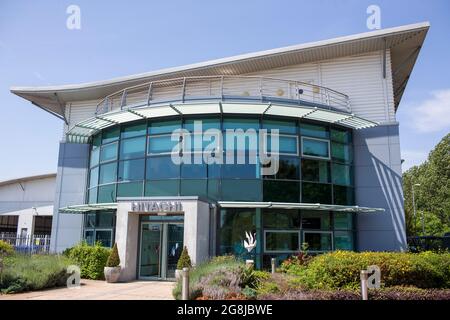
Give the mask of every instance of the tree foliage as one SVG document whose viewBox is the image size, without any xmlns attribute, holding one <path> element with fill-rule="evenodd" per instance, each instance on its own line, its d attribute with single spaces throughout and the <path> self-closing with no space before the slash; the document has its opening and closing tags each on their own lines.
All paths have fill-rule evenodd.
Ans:
<svg viewBox="0 0 450 320">
<path fill-rule="evenodd" d="M 407 230 L 409 236 L 422 234 L 422 215 L 424 222 L 426 235 L 434 235 L 441 236 L 446 233 L 450 232 L 450 132 L 440 141 L 430 153 L 427 160 L 419 166 L 415 166 L 406 171 L 403 175 L 403 186 L 405 201 L 405 211 Z M 414 188 L 414 193 L 416 208 L 416 216 L 414 219 L 414 214 L 412 196 L 412 188 Z M 420 184 L 420 186 L 413 186 L 416 184 Z"/>
</svg>

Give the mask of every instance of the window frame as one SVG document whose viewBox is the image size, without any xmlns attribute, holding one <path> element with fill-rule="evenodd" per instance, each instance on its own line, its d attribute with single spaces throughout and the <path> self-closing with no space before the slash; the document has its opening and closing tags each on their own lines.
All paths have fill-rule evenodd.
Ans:
<svg viewBox="0 0 450 320">
<path fill-rule="evenodd" d="M 298 252 L 301 248 L 301 229 L 296 230 L 280 229 L 264 229 L 264 252 L 262 253 L 270 253 L 268 254 L 275 253 L 293 253 Z M 296 250 L 267 250 L 267 233 L 297 233 L 298 235 L 298 249 Z"/>
<path fill-rule="evenodd" d="M 313 137 L 305 136 L 301 136 L 301 157 L 306 158 L 314 159 L 327 160 L 331 161 L 331 147 L 330 140 L 328 139 L 317 138 Z M 314 140 L 322 142 L 326 142 L 328 145 L 327 150 L 328 148 L 328 157 L 317 156 L 309 155 L 305 155 L 304 152 L 304 139 L 310 140 Z"/>
</svg>

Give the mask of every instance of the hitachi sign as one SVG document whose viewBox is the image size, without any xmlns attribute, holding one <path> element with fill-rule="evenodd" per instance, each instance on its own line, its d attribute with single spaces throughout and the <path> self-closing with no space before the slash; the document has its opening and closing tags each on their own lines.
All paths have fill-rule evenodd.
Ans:
<svg viewBox="0 0 450 320">
<path fill-rule="evenodd" d="M 183 210 L 182 203 L 179 201 L 135 201 L 137 202 L 132 202 L 131 207 L 131 211 L 136 212 L 142 212 L 163 213 L 169 213 L 182 212 Z"/>
</svg>

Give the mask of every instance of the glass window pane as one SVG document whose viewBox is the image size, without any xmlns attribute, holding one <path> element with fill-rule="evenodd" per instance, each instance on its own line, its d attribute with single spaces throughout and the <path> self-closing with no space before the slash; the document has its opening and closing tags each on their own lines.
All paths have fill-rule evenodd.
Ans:
<svg viewBox="0 0 450 320">
<path fill-rule="evenodd" d="M 102 144 L 107 144 L 107 143 L 115 141 L 119 139 L 119 127 L 117 126 L 112 128 L 103 130 L 102 135 Z"/>
<path fill-rule="evenodd" d="M 97 196 L 98 188 L 93 188 L 89 190 L 88 202 L 89 204 L 96 203 L 97 203 Z"/>
<path fill-rule="evenodd" d="M 90 175 L 89 188 L 91 188 L 98 185 L 99 172 L 99 168 L 97 167 L 95 168 L 90 170 Z"/>
<path fill-rule="evenodd" d="M 279 135 L 278 138 L 279 139 L 278 146 L 278 152 L 276 150 L 272 150 L 272 135 L 268 135 L 267 138 L 266 143 L 265 141 L 266 145 L 267 152 L 280 153 L 297 155 L 298 153 L 298 143 L 297 136 L 287 136 Z"/>
<path fill-rule="evenodd" d="M 300 229 L 300 213 L 298 210 L 268 209 L 263 209 L 262 216 L 263 214 L 263 224 L 264 228 L 277 229 Z"/>
<path fill-rule="evenodd" d="M 219 226 L 218 230 L 219 240 L 219 254 L 234 254 L 238 256 L 244 255 L 247 251 L 243 246 L 243 241 L 245 236 L 245 232 L 256 232 L 255 221 L 256 212 L 255 209 L 234 209 L 231 208 L 227 209 L 222 209 L 220 212 Z"/>
<path fill-rule="evenodd" d="M 269 120 L 263 120 L 262 126 L 263 128 L 268 130 L 270 134 L 270 130 L 277 129 L 279 130 L 279 133 L 294 134 L 298 133 L 297 132 L 297 128 L 296 123 L 295 121 L 289 121 Z"/>
<path fill-rule="evenodd" d="M 140 123 L 129 125 L 123 126 L 122 129 L 121 138 L 127 138 L 139 136 L 146 135 L 147 128 L 147 124 L 144 122 L 140 122 Z"/>
<path fill-rule="evenodd" d="M 117 164 L 118 163 L 115 162 L 106 164 L 100 166 L 100 175 L 99 184 L 104 184 L 114 182 L 116 182 L 117 178 Z"/>
<path fill-rule="evenodd" d="M 186 180 L 181 180 L 181 192 L 180 192 L 182 196 L 201 196 L 206 197 L 207 195 L 207 180 L 205 179 L 201 180 L 185 179 Z"/>
<path fill-rule="evenodd" d="M 335 231 L 334 234 L 334 244 L 335 250 L 354 250 L 353 241 L 353 234 L 352 232 L 342 231 Z"/>
<path fill-rule="evenodd" d="M 329 134 L 327 128 L 324 126 L 309 124 L 302 123 L 300 126 L 300 131 L 302 136 L 308 136 L 320 138 L 329 138 Z"/>
<path fill-rule="evenodd" d="M 336 184 L 344 185 L 349 186 L 353 184 L 351 171 L 351 167 L 347 165 L 345 165 L 333 163 L 332 168 L 333 168 L 332 172 L 333 178 L 333 183 Z"/>
<path fill-rule="evenodd" d="M 302 202 L 307 203 L 312 203 L 331 204 L 331 185 L 326 184 L 314 183 L 308 183 L 304 182 L 302 185 Z"/>
<path fill-rule="evenodd" d="M 286 252 L 295 251 L 299 251 L 299 232 L 277 232 L 265 231 L 265 252 L 275 251 Z"/>
<path fill-rule="evenodd" d="M 308 244 L 308 250 L 313 251 L 331 251 L 332 249 L 332 234 L 330 233 L 322 233 L 308 232 L 304 232 L 304 242 Z"/>
<path fill-rule="evenodd" d="M 202 130 L 203 132 L 209 129 L 219 129 L 220 131 L 220 120 L 218 119 L 200 119 L 196 120 L 192 119 L 187 119 L 189 120 L 185 120 L 184 128 L 191 132 L 194 132 L 194 122 L 201 124 Z"/>
<path fill-rule="evenodd" d="M 95 218 L 95 227 L 100 228 L 110 228 L 114 227 L 114 220 L 115 214 L 111 212 L 99 212 L 101 213 L 96 213 L 94 214 Z"/>
<path fill-rule="evenodd" d="M 332 156 L 333 160 L 350 163 L 352 162 L 353 155 L 352 154 L 352 149 L 351 145 L 342 144 L 333 142 L 331 146 L 332 152 Z"/>
<path fill-rule="evenodd" d="M 303 229 L 326 230 L 330 230 L 331 228 L 331 216 L 329 212 L 315 211 L 307 211 L 305 210 L 301 212 L 302 218 L 302 227 Z"/>
<path fill-rule="evenodd" d="M 143 181 L 138 181 L 140 182 L 122 183 L 118 184 L 117 193 L 117 197 L 141 197 L 143 194 Z"/>
<path fill-rule="evenodd" d="M 98 189 L 98 203 L 110 203 L 115 202 L 116 195 L 115 192 L 115 184 L 112 184 L 108 185 L 100 186 Z"/>
<path fill-rule="evenodd" d="M 180 178 L 180 166 L 173 163 L 173 162 L 170 156 L 164 156 L 160 157 L 151 157 L 147 158 L 147 170 L 146 179 L 148 180 L 155 179 L 159 179 Z"/>
<path fill-rule="evenodd" d="M 103 162 L 104 162 L 117 159 L 118 143 L 114 143 L 106 145 L 105 145 L 101 147 L 100 161 Z"/>
<path fill-rule="evenodd" d="M 258 139 L 259 139 L 257 131 L 252 132 L 225 132 L 223 142 L 224 150 L 258 150 Z"/>
<path fill-rule="evenodd" d="M 101 244 L 102 246 L 107 247 L 111 247 L 112 245 L 111 241 L 112 237 L 112 231 L 110 230 L 97 230 L 95 231 L 96 237 L 96 242 L 102 243 Z"/>
<path fill-rule="evenodd" d="M 220 180 L 216 179 L 208 179 L 207 184 L 208 182 L 207 191 L 207 197 L 213 200 L 219 200 L 220 198 Z"/>
<path fill-rule="evenodd" d="M 307 181 L 314 181 L 321 182 L 325 183 L 330 182 L 330 167 L 329 162 L 324 161 L 312 160 L 302 159 L 302 180 Z"/>
<path fill-rule="evenodd" d="M 223 120 L 223 130 L 230 129 L 241 129 L 245 131 L 248 129 L 253 129 L 258 130 L 259 128 L 259 120 L 257 119 L 245 119 L 229 118 Z"/>
<path fill-rule="evenodd" d="M 203 163 L 201 164 L 182 164 L 181 167 L 181 177 L 184 178 L 190 179 L 203 178 L 207 178 L 207 164 Z"/>
<path fill-rule="evenodd" d="M 101 133 L 98 134 L 94 136 L 93 136 L 92 141 L 92 145 L 95 149 L 95 147 L 99 147 L 101 144 Z"/>
<path fill-rule="evenodd" d="M 333 186 L 334 192 L 334 203 L 340 205 L 354 205 L 354 192 L 353 188 L 343 186 L 335 185 Z"/>
<path fill-rule="evenodd" d="M 171 136 L 172 135 L 165 135 L 161 136 L 150 136 L 149 139 L 148 154 L 170 153 L 174 151 L 179 151 L 179 148 L 176 146 L 179 145 L 179 141 L 172 141 Z"/>
<path fill-rule="evenodd" d="M 331 129 L 331 138 L 334 142 L 335 141 L 343 143 L 350 143 L 351 141 L 351 132 L 348 130 L 335 129 Z"/>
<path fill-rule="evenodd" d="M 145 159 L 137 159 L 135 160 L 131 160 L 123 161 L 119 162 L 119 172 L 118 181 L 122 181 L 143 180 L 144 178 L 144 173 Z"/>
<path fill-rule="evenodd" d="M 222 164 L 222 176 L 225 178 L 232 178 L 249 179 L 260 178 L 260 168 L 258 163 L 254 164 L 249 164 L 246 158 L 245 164 L 237 164 L 237 161 L 235 161 L 235 164 Z"/>
<path fill-rule="evenodd" d="M 222 180 L 222 199 L 232 201 L 261 201 L 262 199 L 261 180 L 247 180 L 237 179 L 235 180 Z"/>
<path fill-rule="evenodd" d="M 99 163 L 100 149 L 99 147 L 94 148 L 96 149 L 92 149 L 91 153 L 90 162 L 90 167 L 92 167 L 98 164 Z"/>
<path fill-rule="evenodd" d="M 327 141 L 312 139 L 306 138 L 302 138 L 302 154 L 306 156 L 313 156 L 318 157 L 329 158 L 329 142 Z"/>
<path fill-rule="evenodd" d="M 279 160 L 279 169 L 277 175 L 276 173 L 276 178 L 278 179 L 282 179 L 299 180 L 300 171 L 299 166 L 299 160 L 298 158 L 288 157 L 280 157 Z"/>
<path fill-rule="evenodd" d="M 284 202 L 300 202 L 300 183 L 295 181 L 290 181 L 268 180 L 263 180 L 263 201 Z"/>
<path fill-rule="evenodd" d="M 120 153 L 120 159 L 127 159 L 143 157 L 145 154 L 145 146 L 146 136 L 136 138 L 121 140 Z"/>
<path fill-rule="evenodd" d="M 149 124 L 148 133 L 151 134 L 160 134 L 167 133 L 171 134 L 174 130 L 181 128 L 181 121 L 179 120 L 174 120 L 170 121 L 153 122 Z"/>
<path fill-rule="evenodd" d="M 94 245 L 94 231 L 92 230 L 87 230 L 84 235 L 84 239 L 88 245 Z"/>
<path fill-rule="evenodd" d="M 347 230 L 352 230 L 353 228 L 353 216 L 351 213 L 335 212 L 334 215 L 334 229 Z"/>
<path fill-rule="evenodd" d="M 153 181 L 146 181 L 145 190 L 145 196 L 178 196 L 179 194 L 179 180 L 155 180 Z"/>
</svg>

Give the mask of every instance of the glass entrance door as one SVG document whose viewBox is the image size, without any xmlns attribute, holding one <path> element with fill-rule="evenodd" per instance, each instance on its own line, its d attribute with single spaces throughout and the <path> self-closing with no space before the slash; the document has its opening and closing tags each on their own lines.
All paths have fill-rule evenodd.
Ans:
<svg viewBox="0 0 450 320">
<path fill-rule="evenodd" d="M 175 273 L 176 265 L 183 249 L 183 240 L 184 228 L 182 223 L 171 223 L 167 222 L 161 223 L 155 223 L 143 222 L 141 225 L 140 248 L 139 265 L 139 278 L 160 279 L 170 279 L 175 277 Z"/>
</svg>

